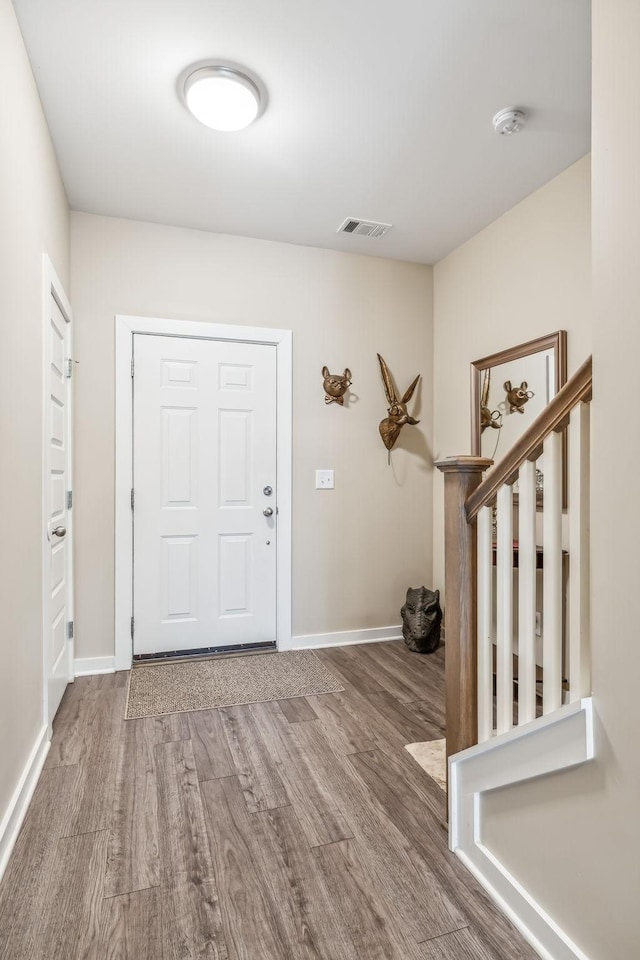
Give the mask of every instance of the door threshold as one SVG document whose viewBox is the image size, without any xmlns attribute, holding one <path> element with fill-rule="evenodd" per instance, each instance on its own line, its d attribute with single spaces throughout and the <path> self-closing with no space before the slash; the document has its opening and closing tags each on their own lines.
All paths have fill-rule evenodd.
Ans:
<svg viewBox="0 0 640 960">
<path fill-rule="evenodd" d="M 258 643 L 226 645 L 185 650 L 167 651 L 159 653 L 133 655 L 133 665 L 146 665 L 161 662 L 188 661 L 202 659 L 208 659 L 266 653 L 277 652 L 276 640 Z"/>
</svg>

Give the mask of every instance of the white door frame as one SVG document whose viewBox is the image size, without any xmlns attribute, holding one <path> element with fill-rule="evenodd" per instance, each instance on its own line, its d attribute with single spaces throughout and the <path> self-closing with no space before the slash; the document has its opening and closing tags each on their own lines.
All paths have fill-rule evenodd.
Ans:
<svg viewBox="0 0 640 960">
<path fill-rule="evenodd" d="M 70 356 L 64 359 L 71 361 L 73 354 L 73 318 L 72 309 L 61 282 L 48 255 L 43 253 L 43 323 L 42 420 L 42 579 L 43 641 L 42 651 L 43 663 L 43 723 L 47 725 L 49 739 L 52 734 L 52 727 L 48 720 L 48 679 L 50 632 L 49 608 L 51 596 L 50 571 L 51 567 L 51 546 L 47 534 L 49 518 L 46 514 L 49 497 L 48 455 L 49 437 L 48 405 L 50 358 L 50 339 L 49 335 L 50 317 L 50 298 L 54 298 L 69 327 L 69 338 Z M 68 547 L 66 551 L 67 621 L 74 621 L 73 540 L 73 509 L 67 509 L 66 540 Z M 67 491 L 73 491 L 73 388 L 68 389 L 66 432 L 67 441 L 66 456 Z M 68 675 L 70 683 L 74 678 L 74 638 L 67 637 Z"/>
<path fill-rule="evenodd" d="M 133 483 L 133 395 L 131 371 L 134 333 L 264 344 L 276 346 L 277 366 L 277 499 L 278 521 L 277 550 L 277 648 L 281 651 L 292 649 L 291 583 L 292 503 L 292 332 L 287 330 L 169 319 L 147 318 L 117 315 L 115 319 L 115 636 L 115 670 L 125 670 L 131 668 L 133 651 L 131 621 L 133 606 L 133 530 L 131 504 L 131 491 Z"/>
</svg>

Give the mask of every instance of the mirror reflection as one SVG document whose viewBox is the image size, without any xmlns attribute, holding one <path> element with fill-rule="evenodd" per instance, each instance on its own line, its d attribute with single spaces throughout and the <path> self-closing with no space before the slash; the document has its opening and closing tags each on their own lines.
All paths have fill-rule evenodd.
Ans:
<svg viewBox="0 0 640 960">
<path fill-rule="evenodd" d="M 561 330 L 525 343 L 519 344 L 473 362 L 471 367 L 471 455 L 486 457 L 497 463 L 516 445 L 525 432 L 566 382 L 566 331 Z M 538 502 L 541 503 L 544 480 L 544 458 L 540 457 L 536 463 L 538 482 Z M 566 506 L 566 439 L 563 453 L 564 461 L 563 500 Z M 517 483 L 513 492 L 517 494 Z"/>
<path fill-rule="evenodd" d="M 480 378 L 480 406 L 481 456 L 497 460 L 513 446 L 522 434 L 555 395 L 555 357 L 552 348 L 527 357 L 513 359 L 509 362 L 486 368 Z"/>
</svg>

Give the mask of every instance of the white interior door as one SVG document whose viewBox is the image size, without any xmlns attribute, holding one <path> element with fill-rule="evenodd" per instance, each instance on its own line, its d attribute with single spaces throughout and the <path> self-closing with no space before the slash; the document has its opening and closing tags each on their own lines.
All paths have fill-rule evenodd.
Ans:
<svg viewBox="0 0 640 960">
<path fill-rule="evenodd" d="M 43 562 L 45 718 L 50 727 L 67 685 L 73 678 L 73 651 L 71 615 L 72 589 L 72 567 L 69 504 L 71 456 L 71 319 L 69 310 L 62 311 L 50 282 L 47 287 L 44 341 L 45 360 L 44 366 L 45 403 L 43 508 L 46 537 Z"/>
<path fill-rule="evenodd" d="M 272 345 L 134 334 L 133 424 L 134 622 L 132 626 L 134 656 L 208 649 L 276 641 L 276 349 Z"/>
</svg>

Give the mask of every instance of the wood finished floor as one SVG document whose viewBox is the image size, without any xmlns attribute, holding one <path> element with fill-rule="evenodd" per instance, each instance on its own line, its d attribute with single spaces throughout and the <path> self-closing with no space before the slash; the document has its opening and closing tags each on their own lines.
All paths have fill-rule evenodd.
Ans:
<svg viewBox="0 0 640 960">
<path fill-rule="evenodd" d="M 0 960 L 462 960 L 534 960 L 536 956 L 447 849 L 444 794 L 403 749 L 405 743 L 443 736 L 443 649 L 428 658 L 410 653 L 400 641 L 317 652 L 346 688 L 342 693 L 138 720 L 123 721 L 127 674 L 82 678 L 68 688 L 56 719 L 50 752 L 0 889 Z"/>
</svg>

